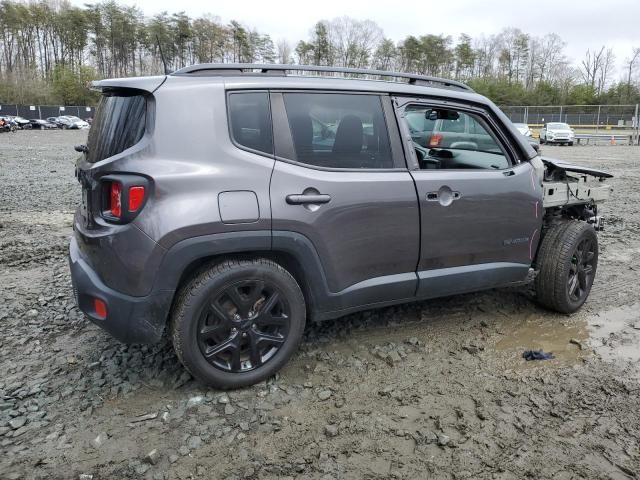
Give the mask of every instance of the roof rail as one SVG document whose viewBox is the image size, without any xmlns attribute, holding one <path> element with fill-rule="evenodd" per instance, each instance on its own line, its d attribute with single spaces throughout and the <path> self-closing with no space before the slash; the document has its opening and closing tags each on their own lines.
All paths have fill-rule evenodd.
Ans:
<svg viewBox="0 0 640 480">
<path fill-rule="evenodd" d="M 216 63 L 206 63 L 185 67 L 172 73 L 172 75 L 200 75 L 205 76 L 212 75 L 264 74 L 269 75 L 286 76 L 288 71 L 303 72 L 338 73 L 352 75 L 359 75 L 409 79 L 408 84 L 459 89 L 471 92 L 474 92 L 470 87 L 461 82 L 429 76 L 407 73 L 355 68 L 324 66 L 280 64 Z"/>
</svg>

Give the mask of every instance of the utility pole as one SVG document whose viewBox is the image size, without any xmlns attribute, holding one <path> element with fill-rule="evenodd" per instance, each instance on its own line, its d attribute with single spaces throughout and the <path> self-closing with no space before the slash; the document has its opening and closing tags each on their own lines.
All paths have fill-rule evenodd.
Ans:
<svg viewBox="0 0 640 480">
<path fill-rule="evenodd" d="M 636 140 L 636 145 L 640 145 L 640 117 L 638 117 L 638 105 L 636 102 L 636 113 L 635 120 Z"/>
</svg>

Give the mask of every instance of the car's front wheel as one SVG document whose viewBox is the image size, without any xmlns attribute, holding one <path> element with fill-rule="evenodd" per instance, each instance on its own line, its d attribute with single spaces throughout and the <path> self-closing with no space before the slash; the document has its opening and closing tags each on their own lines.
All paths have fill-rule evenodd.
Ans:
<svg viewBox="0 0 640 480">
<path fill-rule="evenodd" d="M 171 333 L 175 350 L 180 360 L 188 371 L 205 384 L 220 388 L 235 388 L 254 384 L 271 376 L 285 364 L 297 348 L 303 333 L 306 317 L 305 301 L 299 285 L 289 272 L 273 261 L 261 258 L 225 260 L 200 272 L 183 287 L 172 314 Z"/>
<path fill-rule="evenodd" d="M 548 308 L 563 313 L 572 313 L 578 310 L 585 302 L 590 292 L 595 277 L 598 260 L 598 242 L 597 235 L 592 225 L 579 221 L 569 221 L 549 228 L 542 241 L 536 261 L 538 272 L 535 284 L 538 302 Z"/>
</svg>

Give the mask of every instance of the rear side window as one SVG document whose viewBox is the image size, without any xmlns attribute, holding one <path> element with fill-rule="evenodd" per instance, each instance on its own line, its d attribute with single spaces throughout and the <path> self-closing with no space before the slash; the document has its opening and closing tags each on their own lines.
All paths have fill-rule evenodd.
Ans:
<svg viewBox="0 0 640 480">
<path fill-rule="evenodd" d="M 269 103 L 269 97 L 267 92 L 248 92 L 244 93 L 233 93 L 228 96 L 228 106 L 231 134 L 234 141 L 240 146 L 255 150 L 269 154 L 273 154 L 273 145 L 271 117 Z"/>
<path fill-rule="evenodd" d="M 380 98 L 375 95 L 308 93 L 284 93 L 284 101 L 296 156 L 295 161 L 316 166 L 334 168 L 392 168 L 393 164 L 387 131 Z"/>
<path fill-rule="evenodd" d="M 142 95 L 115 94 L 103 96 L 98 106 L 89 132 L 87 145 L 88 149 L 87 160 L 93 163 L 110 157 L 122 152 L 139 142 L 145 133 L 146 123 L 146 98 Z"/>
</svg>

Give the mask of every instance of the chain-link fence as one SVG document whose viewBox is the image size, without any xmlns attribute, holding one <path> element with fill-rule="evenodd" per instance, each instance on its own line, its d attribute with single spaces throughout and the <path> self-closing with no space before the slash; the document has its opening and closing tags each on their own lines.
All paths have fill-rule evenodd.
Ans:
<svg viewBox="0 0 640 480">
<path fill-rule="evenodd" d="M 501 108 L 514 123 L 525 123 L 532 127 L 542 127 L 545 123 L 554 122 L 561 122 L 566 123 L 576 130 L 581 129 L 601 131 L 619 130 L 638 130 L 638 105 L 556 105 L 554 106 L 505 106 Z"/>
<path fill-rule="evenodd" d="M 640 116 L 639 105 L 571 105 L 535 106 L 504 106 L 500 109 L 515 123 L 525 123 L 532 127 L 536 137 L 539 130 L 545 123 L 554 122 L 561 122 L 568 123 L 576 132 L 585 133 L 623 133 L 634 137 L 634 143 L 640 143 Z M 0 104 L 0 116 L 21 116 L 28 119 L 43 119 L 63 115 L 73 115 L 85 120 L 94 116 L 96 107 L 90 106 L 68 106 Z"/>
<path fill-rule="evenodd" d="M 31 105 L 0 104 L 0 116 L 20 116 L 29 119 L 45 119 L 49 117 L 55 117 L 65 115 L 76 116 L 84 120 L 94 117 L 95 107 L 91 106 L 71 106 Z"/>
</svg>

